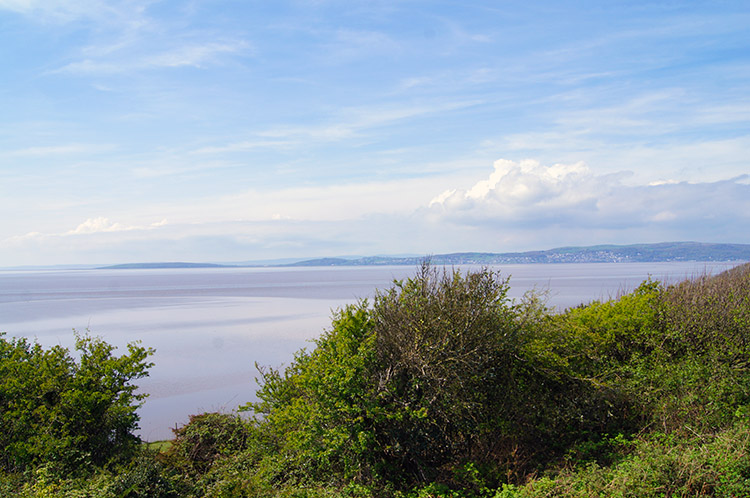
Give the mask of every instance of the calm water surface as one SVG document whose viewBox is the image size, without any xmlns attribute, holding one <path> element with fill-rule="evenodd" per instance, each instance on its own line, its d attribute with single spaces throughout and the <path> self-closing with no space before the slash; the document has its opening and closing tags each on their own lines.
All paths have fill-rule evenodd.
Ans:
<svg viewBox="0 0 750 498">
<path fill-rule="evenodd" d="M 254 398 L 255 363 L 277 366 L 290 361 L 295 351 L 306 346 L 330 324 L 331 311 L 373 295 L 376 288 L 388 288 L 393 280 L 414 275 L 414 267 L 338 267 L 334 268 L 258 268 L 224 269 L 8 271 L 0 271 L 0 331 L 35 339 L 45 346 L 59 344 L 70 348 L 74 340 L 73 330 L 90 332 L 123 349 L 127 343 L 138 340 L 156 351 L 150 377 L 139 381 L 139 387 L 150 395 L 141 411 L 141 436 L 150 441 L 171 437 L 171 427 L 185 423 L 189 415 L 212 410 L 231 410 Z M 506 265 L 496 268 L 510 278 L 511 297 L 517 298 L 530 289 L 548 291 L 549 304 L 561 309 L 596 299 L 604 299 L 632 289 L 649 276 L 670 283 L 706 272 L 717 273 L 738 263 L 689 263 L 619 263 L 532 265 Z"/>
</svg>

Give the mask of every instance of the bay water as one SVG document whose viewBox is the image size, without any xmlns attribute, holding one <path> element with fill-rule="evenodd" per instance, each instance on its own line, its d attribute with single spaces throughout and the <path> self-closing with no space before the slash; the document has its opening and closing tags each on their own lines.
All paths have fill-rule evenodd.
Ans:
<svg viewBox="0 0 750 498">
<path fill-rule="evenodd" d="M 377 289 L 388 289 L 395 280 L 414 276 L 416 267 L 367 267 L 235 268 L 118 270 L 0 270 L 0 330 L 10 336 L 31 338 L 48 347 L 56 344 L 71 348 L 75 339 L 74 330 L 103 338 L 124 353 L 127 343 L 137 341 L 156 350 L 150 376 L 137 382 L 142 391 L 150 394 L 141 410 L 140 436 L 149 441 L 170 438 L 172 428 L 187 423 L 189 415 L 210 411 L 231 411 L 254 398 L 256 364 L 277 367 L 290 364 L 297 349 L 313 347 L 310 341 L 319 336 L 330 324 L 332 313 L 345 305 L 374 295 Z M 593 263 L 510 265 L 494 268 L 510 278 L 510 296 L 517 300 L 528 290 L 546 292 L 548 305 L 561 309 L 598 299 L 607 299 L 632 290 L 648 277 L 671 283 L 705 273 L 716 274 L 739 263 L 670 262 L 666 263 Z M 472 267 L 458 267 L 462 272 Z"/>
</svg>

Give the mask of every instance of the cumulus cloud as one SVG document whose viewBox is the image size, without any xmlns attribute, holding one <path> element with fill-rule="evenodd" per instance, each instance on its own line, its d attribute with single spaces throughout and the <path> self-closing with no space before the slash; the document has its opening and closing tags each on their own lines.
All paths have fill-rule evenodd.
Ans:
<svg viewBox="0 0 750 498">
<path fill-rule="evenodd" d="M 560 164 L 545 167 L 536 161 L 527 160 L 518 163 L 502 159 L 494 162 L 494 170 L 486 180 L 481 180 L 467 190 L 457 189 L 446 191 L 432 199 L 429 205 L 433 212 L 451 219 L 462 219 L 466 221 L 485 219 L 522 220 L 539 217 L 545 213 L 549 214 L 581 209 L 590 209 L 598 197 L 607 192 L 618 179 L 610 176 L 595 176 L 582 162 L 570 165 Z"/>
<path fill-rule="evenodd" d="M 516 162 L 502 159 L 494 162 L 494 170 L 487 179 L 478 182 L 468 189 L 447 190 L 431 200 L 427 213 L 433 220 L 468 225 L 498 225 L 510 227 L 541 228 L 548 226 L 597 229 L 624 229 L 638 227 L 693 227 L 697 234 L 702 224 L 735 225 L 742 220 L 750 221 L 750 189 L 746 182 L 747 175 L 711 183 L 696 183 L 665 181 L 643 185 L 629 185 L 624 180 L 632 176 L 626 172 L 604 175 L 596 174 L 583 163 L 544 165 L 532 160 Z"/>
</svg>

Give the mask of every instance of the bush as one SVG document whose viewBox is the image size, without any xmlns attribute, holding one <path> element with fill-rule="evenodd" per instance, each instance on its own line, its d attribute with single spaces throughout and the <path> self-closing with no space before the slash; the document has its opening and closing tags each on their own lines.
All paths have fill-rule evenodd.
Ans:
<svg viewBox="0 0 750 498">
<path fill-rule="evenodd" d="M 729 360 L 746 367 L 749 360 L 750 344 L 750 264 L 744 264 L 715 276 L 706 275 L 671 286 L 666 290 L 663 297 L 664 305 L 661 316 L 662 326 L 666 333 L 662 344 L 666 353 L 673 357 L 706 353 L 717 354 Z"/>
<path fill-rule="evenodd" d="M 571 444 L 606 431 L 614 415 L 611 409 L 615 401 L 606 389 L 570 375 L 539 360 L 529 346 L 541 327 L 538 303 L 530 298 L 518 306 L 507 298 L 508 280 L 489 270 L 461 274 L 424 266 L 418 275 L 378 296 L 373 311 L 378 354 L 375 375 L 376 392 L 380 404 L 388 415 L 376 429 L 377 438 L 390 464 L 400 473 L 411 477 L 411 482 L 428 482 L 435 479 L 461 486 L 496 486 L 501 482 L 522 480 L 525 473 L 560 454 Z M 458 470 L 473 462 L 478 474 L 467 481 Z"/>
<path fill-rule="evenodd" d="M 146 376 L 151 365 L 147 360 L 152 351 L 135 344 L 128 345 L 128 355 L 113 356 L 114 347 L 97 338 L 77 336 L 75 348 L 80 360 L 74 360 L 67 349 L 57 346 L 47 349 L 23 339 L 5 339 L 0 333 L 0 469 L 10 472 L 22 471 L 44 464 L 61 473 L 84 469 L 91 465 L 100 466 L 114 460 L 127 460 L 138 448 L 140 441 L 132 432 L 138 427 L 137 409 L 146 395 L 137 393 L 133 380 Z"/>
<path fill-rule="evenodd" d="M 727 430 L 714 435 L 693 435 L 689 437 L 676 437 L 657 432 L 637 440 L 630 454 L 614 465 L 604 467 L 596 464 L 590 464 L 577 469 L 564 471 L 556 475 L 532 480 L 524 486 L 513 489 L 501 496 L 517 498 L 553 497 L 568 498 L 586 498 L 594 496 L 643 497 L 714 497 L 731 498 L 750 497 L 750 461 L 747 457 L 750 446 L 750 431 L 745 423 L 739 423 Z"/>
<path fill-rule="evenodd" d="M 261 368 L 260 401 L 245 407 L 254 411 L 268 451 L 256 470 L 276 485 L 318 483 L 340 486 L 348 482 L 405 489 L 435 481 L 449 485 L 484 489 L 509 480 L 518 481 L 540 464 L 562 454 L 571 444 L 602 435 L 616 418 L 609 390 L 538 361 L 529 345 L 544 314 L 533 299 L 516 306 L 507 296 L 507 280 L 488 270 L 466 273 L 440 271 L 425 264 L 417 275 L 377 295 L 372 306 L 365 301 L 336 313 L 331 329 L 318 339 L 314 351 L 300 351 L 285 372 Z"/>
<path fill-rule="evenodd" d="M 250 432 L 248 424 L 235 415 L 214 412 L 191 416 L 188 424 L 173 430 L 175 436 L 172 445 L 166 453 L 166 457 L 173 465 L 195 473 L 204 474 L 218 458 L 240 452 L 246 448 Z"/>
</svg>

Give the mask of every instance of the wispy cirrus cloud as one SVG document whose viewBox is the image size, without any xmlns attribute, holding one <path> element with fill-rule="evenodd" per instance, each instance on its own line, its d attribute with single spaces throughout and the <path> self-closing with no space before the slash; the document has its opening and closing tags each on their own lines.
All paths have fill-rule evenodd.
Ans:
<svg viewBox="0 0 750 498">
<path fill-rule="evenodd" d="M 357 107 L 342 108 L 326 119 L 321 118 L 318 122 L 306 125 L 283 125 L 273 126 L 255 132 L 249 139 L 223 144 L 202 147 L 191 152 L 197 154 L 214 154 L 245 151 L 263 148 L 279 148 L 288 149 L 296 146 L 314 144 L 322 142 L 336 142 L 363 136 L 370 130 L 408 120 L 425 118 L 431 115 L 460 110 L 481 104 L 481 100 L 461 100 L 419 105 L 405 106 L 386 104 L 379 106 Z"/>
<path fill-rule="evenodd" d="M 7 155 L 13 157 L 56 157 L 62 155 L 95 154 L 113 150 L 116 146 L 108 144 L 90 144 L 75 143 L 71 144 L 46 146 L 38 146 L 30 147 L 8 151 Z"/>
<path fill-rule="evenodd" d="M 153 22 L 145 13 L 154 0 L 0 0 L 0 10 L 4 9 L 24 16 L 32 22 L 48 25 L 64 25 L 72 23 L 80 23 L 114 36 L 120 37 L 137 32 Z"/>
<path fill-rule="evenodd" d="M 0 8 L 22 14 L 35 17 L 41 21 L 47 21 L 68 22 L 80 18 L 96 16 L 100 14 L 104 11 L 111 10 L 111 7 L 107 7 L 107 3 L 100 0 L 0 0 Z"/>
<path fill-rule="evenodd" d="M 280 147 L 285 148 L 290 146 L 289 142 L 285 140 L 245 140 L 243 141 L 235 142 L 224 145 L 201 147 L 190 152 L 190 154 L 219 154 L 226 153 L 245 152 L 257 149 L 268 148 L 275 148 Z"/>
<path fill-rule="evenodd" d="M 328 37 L 328 46 L 330 50 L 330 55 L 340 58 L 346 58 L 359 57 L 367 53 L 379 52 L 390 53 L 398 50 L 402 48 L 396 39 L 389 35 L 383 32 L 370 30 L 338 29 Z"/>
<path fill-rule="evenodd" d="M 57 73 L 84 74 L 104 74 L 129 73 L 135 71 L 152 69 L 190 67 L 197 68 L 203 68 L 220 62 L 223 56 L 233 54 L 241 54 L 246 55 L 252 53 L 252 48 L 251 44 L 243 40 L 223 42 L 190 43 L 157 53 L 141 53 L 141 49 L 131 50 L 126 54 L 111 53 L 98 58 L 87 58 L 67 64 L 53 71 Z"/>
<path fill-rule="evenodd" d="M 182 25 L 153 15 L 149 9 L 154 2 L 150 0 L 123 1 L 85 0 L 0 0 L 0 8 L 18 13 L 36 22 L 62 24 L 79 21 L 86 23 L 90 35 L 88 44 L 80 46 L 76 52 L 68 55 L 68 61 L 46 72 L 52 74 L 109 75 L 150 69 L 192 67 L 204 68 L 221 62 L 223 57 L 240 54 L 245 57 L 254 53 L 254 46 L 242 37 L 234 37 L 203 30 L 187 31 L 179 29 Z"/>
</svg>

